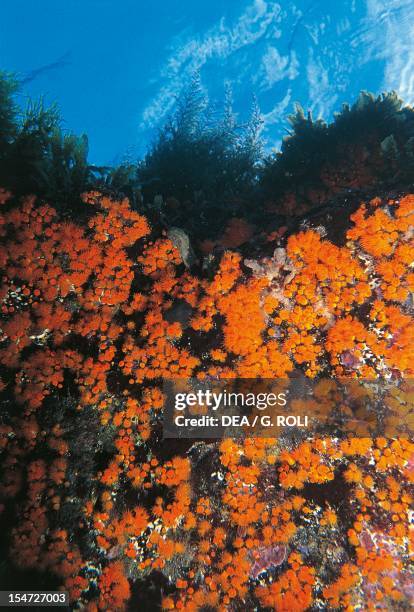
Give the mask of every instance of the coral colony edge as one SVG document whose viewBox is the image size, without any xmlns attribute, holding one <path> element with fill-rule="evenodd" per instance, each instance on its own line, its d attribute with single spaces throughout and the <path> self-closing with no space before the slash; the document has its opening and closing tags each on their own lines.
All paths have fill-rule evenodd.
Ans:
<svg viewBox="0 0 414 612">
<path fill-rule="evenodd" d="M 414 443 L 412 439 L 414 383 L 413 267 L 414 207 L 414 112 L 391 93 L 376 98 L 364 93 L 329 125 L 307 116 L 298 108 L 280 153 L 261 158 L 253 119 L 243 141 L 225 128 L 213 153 L 186 109 L 139 166 L 101 170 L 88 164 L 85 139 L 61 133 L 52 110 L 34 108 L 20 121 L 14 103 L 14 82 L 3 74 L 1 82 L 0 169 L 1 236 L 0 427 L 1 477 L 0 588 L 67 591 L 72 609 L 117 611 L 130 610 L 273 610 L 290 612 L 312 610 L 408 610 L 414 608 L 413 531 Z M 170 380 L 286 379 L 298 374 L 312 381 L 320 415 L 330 399 L 336 403 L 336 379 L 376 380 L 393 386 L 383 399 L 394 416 L 394 435 L 378 435 L 374 427 L 359 431 L 357 425 L 334 435 L 242 436 L 218 440 L 163 439 L 164 382 Z"/>
</svg>

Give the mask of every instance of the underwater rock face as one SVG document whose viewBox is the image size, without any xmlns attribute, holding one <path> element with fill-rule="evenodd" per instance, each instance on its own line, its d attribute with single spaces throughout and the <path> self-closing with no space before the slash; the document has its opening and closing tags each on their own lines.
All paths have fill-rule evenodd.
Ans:
<svg viewBox="0 0 414 612">
<path fill-rule="evenodd" d="M 180 253 L 182 261 L 187 268 L 190 268 L 195 261 L 195 257 L 194 252 L 191 246 L 190 240 L 187 234 L 181 229 L 176 227 L 171 227 L 167 233 L 168 237 Z"/>
<path fill-rule="evenodd" d="M 250 575 L 253 579 L 257 579 L 261 573 L 265 572 L 273 567 L 276 567 L 282 564 L 285 559 L 287 550 L 285 546 L 281 545 L 276 545 L 269 547 L 262 547 L 256 550 L 254 550 L 252 555 L 254 560 L 250 570 Z"/>
<path fill-rule="evenodd" d="M 413 273 L 414 195 L 403 190 L 393 195 L 379 192 L 329 218 L 311 220 L 295 231 L 275 225 L 256 241 L 244 223 L 233 223 L 230 240 L 205 271 L 194 261 L 188 234 L 177 227 L 164 232 L 124 200 L 90 191 L 82 196 L 83 210 L 78 220 L 69 220 L 35 196 L 19 198 L 0 190 L 2 248 L 0 262 L 2 268 L 0 359 L 2 417 L 0 431 L 2 514 L 11 539 L 1 543 L 9 568 L 6 577 L 11 589 L 25 576 L 69 591 L 72 606 L 89 610 L 168 609 L 272 609 L 292 612 L 310 609 L 409 609 L 414 606 L 412 557 L 414 540 L 412 524 L 414 445 L 410 436 L 380 437 L 370 430 L 344 432 L 343 437 L 261 438 L 247 437 L 217 441 L 163 440 L 161 424 L 165 401 L 162 382 L 169 378 L 227 379 L 284 378 L 294 371 L 316 381 L 317 406 L 322 417 L 335 392 L 328 378 L 398 380 L 399 393 L 386 396 L 390 406 L 411 424 L 414 366 Z M 391 140 L 382 148 L 389 153 Z"/>
</svg>

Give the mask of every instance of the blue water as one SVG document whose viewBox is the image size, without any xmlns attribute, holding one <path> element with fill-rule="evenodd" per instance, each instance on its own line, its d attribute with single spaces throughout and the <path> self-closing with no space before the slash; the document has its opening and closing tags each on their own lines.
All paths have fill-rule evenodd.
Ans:
<svg viewBox="0 0 414 612">
<path fill-rule="evenodd" d="M 264 117 L 263 135 L 269 148 L 278 147 L 287 127 L 286 118 L 296 101 L 319 116 L 330 119 L 343 102 L 352 102 L 362 88 L 377 93 L 394 88 L 410 104 L 414 98 L 414 2 L 410 0 L 304 0 L 280 3 L 261 0 L 165 0 L 161 2 L 133 0 L 10 0 L 2 2 L 0 30 L 0 68 L 17 72 L 24 81 L 23 98 L 44 96 L 47 102 L 57 101 L 65 121 L 65 128 L 89 135 L 91 161 L 100 164 L 113 163 L 129 156 L 142 155 L 173 107 L 177 94 L 195 70 L 199 70 L 211 100 L 219 104 L 223 97 L 224 81 L 231 82 L 235 107 L 241 121 L 247 116 L 254 92 Z"/>
</svg>

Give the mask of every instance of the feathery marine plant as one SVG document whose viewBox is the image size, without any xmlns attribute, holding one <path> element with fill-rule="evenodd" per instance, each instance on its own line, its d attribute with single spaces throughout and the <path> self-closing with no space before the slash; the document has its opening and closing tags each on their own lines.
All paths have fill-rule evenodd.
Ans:
<svg viewBox="0 0 414 612">
<path fill-rule="evenodd" d="M 227 87 L 222 115 L 218 114 L 216 109 L 208 103 L 207 97 L 201 86 L 200 78 L 197 73 L 178 99 L 176 111 L 161 130 L 158 139 L 140 164 L 138 170 L 138 176 L 142 183 L 144 197 L 151 200 L 158 192 L 165 197 L 174 196 L 180 200 L 193 199 L 198 197 L 211 202 L 217 201 L 224 202 L 231 198 L 244 198 L 255 182 L 262 153 L 260 138 L 261 120 L 257 105 L 253 104 L 251 117 L 244 126 L 237 123 L 232 108 L 231 91 Z"/>
<path fill-rule="evenodd" d="M 17 116 L 18 110 L 14 100 L 14 96 L 18 90 L 18 84 L 11 74 L 0 71 L 0 161 L 4 159 L 6 153 L 7 147 L 16 135 L 18 122 Z"/>
<path fill-rule="evenodd" d="M 20 88 L 19 81 L 11 75 L 0 72 L 0 182 L 5 188 L 10 189 L 17 195 L 35 193 L 40 197 L 53 199 L 57 206 L 69 214 L 73 214 L 79 209 L 80 195 L 84 190 L 93 187 L 97 180 L 96 169 L 88 163 L 88 143 L 85 135 L 79 137 L 64 131 L 61 126 L 61 119 L 56 104 L 46 108 L 42 100 L 35 102 L 30 101 L 24 111 L 18 108 L 15 98 Z"/>
<path fill-rule="evenodd" d="M 404 105 L 394 91 L 376 96 L 362 91 L 356 102 L 351 106 L 345 104 L 340 112 L 335 114 L 334 121 L 329 125 L 320 119 L 314 121 L 310 113 L 306 116 L 300 105 L 296 105 L 296 112 L 289 117 L 291 131 L 283 140 L 281 151 L 267 157 L 260 183 L 263 196 L 274 212 L 283 212 L 289 216 L 303 215 L 322 205 L 329 205 L 336 196 L 347 197 L 353 192 L 371 192 L 375 196 L 375 185 L 379 182 L 388 188 L 405 185 L 411 185 L 414 179 L 414 110 Z"/>
</svg>

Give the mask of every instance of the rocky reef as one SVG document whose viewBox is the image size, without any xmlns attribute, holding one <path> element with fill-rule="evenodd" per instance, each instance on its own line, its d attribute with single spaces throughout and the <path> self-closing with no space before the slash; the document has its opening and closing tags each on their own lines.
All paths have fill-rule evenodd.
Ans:
<svg viewBox="0 0 414 612">
<path fill-rule="evenodd" d="M 339 378 L 397 380 L 399 394 L 388 398 L 390 406 L 412 427 L 414 356 L 413 294 L 414 196 L 410 186 L 411 111 L 396 108 L 391 95 L 345 112 L 334 128 L 317 123 L 321 163 L 306 171 L 301 184 L 290 169 L 301 148 L 293 137 L 276 163 L 283 173 L 268 174 L 261 187 L 266 193 L 266 229 L 256 213 L 244 214 L 241 208 L 215 236 L 195 235 L 195 221 L 180 224 L 180 213 L 168 224 L 168 216 L 134 203 L 107 188 L 79 193 L 78 215 L 69 215 L 40 196 L 1 191 L 1 320 L 0 325 L 1 407 L 0 436 L 2 517 L 0 583 L 5 588 L 61 588 L 69 592 L 73 610 L 273 610 L 289 612 L 311 610 L 409 610 L 414 606 L 413 527 L 414 441 L 406 432 L 387 438 L 348 430 L 342 437 L 282 438 L 249 437 L 216 441 L 162 440 L 163 380 L 176 378 L 217 379 L 283 379 L 296 372 L 317 381 L 321 412 L 330 381 Z M 349 131 L 368 104 L 373 107 L 368 128 L 378 136 L 360 145 Z M 341 128 L 350 146 L 330 155 Z M 384 120 L 383 105 L 392 108 L 390 124 Z"/>
</svg>

